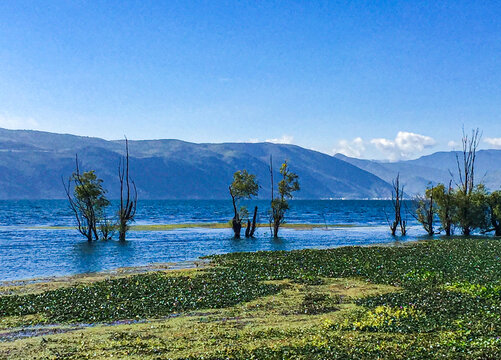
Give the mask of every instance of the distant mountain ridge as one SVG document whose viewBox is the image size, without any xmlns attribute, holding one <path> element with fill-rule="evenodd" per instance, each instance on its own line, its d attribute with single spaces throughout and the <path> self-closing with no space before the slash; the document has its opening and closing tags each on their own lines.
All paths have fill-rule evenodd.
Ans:
<svg viewBox="0 0 501 360">
<path fill-rule="evenodd" d="M 131 173 L 136 183 L 140 199 L 228 199 L 228 187 L 236 170 L 245 169 L 256 174 L 260 187 L 260 198 L 270 198 L 270 185 L 268 165 L 270 155 L 273 156 L 277 181 L 279 165 L 287 158 L 292 170 L 300 176 L 301 190 L 296 197 L 304 199 L 348 198 L 355 199 L 390 197 L 391 186 L 379 177 L 347 162 L 322 153 L 292 145 L 265 143 L 242 143 L 198 144 L 175 140 L 142 140 L 129 142 L 131 161 Z M 78 154 L 82 170 L 94 170 L 102 178 L 111 198 L 118 197 L 118 186 L 117 167 L 124 150 L 124 140 L 112 141 L 96 138 L 28 130 L 14 130 L 0 129 L 0 199 L 50 199 L 65 198 L 62 181 L 69 177 L 75 168 L 75 154 Z"/>
<path fill-rule="evenodd" d="M 430 155 L 423 156 L 417 159 L 387 163 L 353 158 L 340 154 L 335 154 L 335 158 L 348 162 L 377 176 L 390 183 L 398 173 L 402 182 L 408 195 L 413 195 L 421 192 L 430 184 L 442 183 L 447 184 L 451 181 L 457 181 L 458 175 L 456 155 L 462 156 L 462 153 L 455 151 L 449 152 L 437 152 Z M 483 182 L 491 191 L 501 189 L 501 150 L 490 149 L 492 150 L 478 150 L 477 152 L 475 172 L 476 182 Z"/>
<path fill-rule="evenodd" d="M 416 159 L 389 163 L 353 158 L 340 154 L 333 156 L 292 145 L 265 143 L 244 143 L 198 144 L 172 139 L 130 141 L 131 171 L 141 199 L 228 199 L 228 186 L 235 170 L 245 169 L 256 174 L 260 187 L 260 198 L 270 198 L 269 157 L 273 156 L 276 182 L 280 163 L 287 158 L 292 170 L 299 174 L 301 182 L 301 191 L 296 194 L 298 199 L 378 199 L 391 197 L 391 182 L 399 172 L 407 194 L 411 196 L 424 190 L 429 183 L 447 182 L 457 173 L 455 152 L 439 152 Z M 95 170 L 103 180 L 111 198 L 118 198 L 117 166 L 124 149 L 124 140 L 110 141 L 98 138 L 27 130 L 9 130 L 0 128 L 0 199 L 54 199 L 65 198 L 62 181 L 67 179 L 75 169 L 75 154 L 78 154 L 82 170 Z M 501 188 L 501 150 L 479 150 L 477 156 L 476 179 L 483 181 L 490 190 Z"/>
</svg>

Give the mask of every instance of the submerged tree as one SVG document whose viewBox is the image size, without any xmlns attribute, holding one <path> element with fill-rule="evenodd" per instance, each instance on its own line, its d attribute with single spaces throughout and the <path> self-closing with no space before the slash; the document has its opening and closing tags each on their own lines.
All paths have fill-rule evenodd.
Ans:
<svg viewBox="0 0 501 360">
<path fill-rule="evenodd" d="M 449 182 L 447 189 L 444 184 L 439 184 L 434 187 L 432 191 L 434 199 L 436 204 L 435 211 L 439 219 L 441 224 L 440 229 L 445 231 L 445 236 L 451 236 L 453 232 L 453 223 L 455 204 L 454 192 L 452 188 L 452 182 Z"/>
<path fill-rule="evenodd" d="M 129 175 L 129 156 L 128 139 L 125 137 L 125 145 L 126 153 L 125 158 L 121 158 L 118 169 L 118 172 L 120 184 L 120 205 L 118 213 L 118 225 L 119 241 L 126 241 L 126 232 L 128 231 L 130 222 L 134 221 L 137 205 L 137 190 L 134 182 Z"/>
<path fill-rule="evenodd" d="M 105 195 L 106 191 L 102 185 L 102 179 L 98 178 L 93 170 L 88 172 L 80 173 L 78 161 L 78 157 L 76 157 L 76 169 L 69 179 L 67 184 L 63 182 L 66 194 L 71 208 L 75 216 L 77 223 L 77 228 L 80 233 L 86 237 L 89 242 L 99 239 L 98 232 L 98 226 L 104 217 L 106 207 L 110 204 Z M 70 189 L 74 186 L 73 191 Z"/>
<path fill-rule="evenodd" d="M 273 236 L 277 239 L 280 225 L 285 221 L 285 214 L 289 207 L 288 199 L 293 199 L 293 192 L 300 190 L 300 187 L 298 179 L 298 175 L 290 171 L 286 160 L 281 166 L 280 171 L 282 178 L 278 184 L 278 197 L 274 198 L 274 190 L 273 169 L 272 158 L 270 155 L 270 162 L 271 192 L 271 203 L 270 226 L 273 225 Z"/>
<path fill-rule="evenodd" d="M 234 216 L 232 220 L 232 230 L 233 228 L 235 238 L 240 238 L 240 234 L 242 226 L 242 220 L 248 218 L 248 212 L 245 206 L 243 206 L 238 209 L 238 204 L 241 199 L 249 199 L 253 196 L 257 196 L 258 192 L 258 185 L 255 178 L 255 175 L 247 173 L 247 170 L 234 172 L 233 181 L 229 187 L 229 192 L 232 198 L 232 202 L 234 211 Z M 248 222 L 246 232 L 246 236 L 253 236 L 256 225 L 255 223 L 257 214 L 257 205 L 254 210 L 253 223 L 251 226 L 249 219 Z"/>
<path fill-rule="evenodd" d="M 415 217 L 422 225 L 425 230 L 429 236 L 433 236 L 435 234 L 434 225 L 434 219 L 436 208 L 434 200 L 434 187 L 432 186 L 426 189 L 424 196 L 417 196 L 415 200 L 416 204 L 416 212 Z"/>
<path fill-rule="evenodd" d="M 404 194 L 404 186 L 400 186 L 400 179 L 398 173 L 397 176 L 392 182 L 392 205 L 394 216 L 394 220 L 390 222 L 389 215 L 385 212 L 387 221 L 390 227 L 392 237 L 393 235 L 394 237 L 399 226 L 402 237 L 406 235 L 406 221 L 402 217 L 402 202 Z"/>
<path fill-rule="evenodd" d="M 258 208 L 256 205 L 254 208 L 252 223 L 250 219 L 247 220 L 247 225 L 245 233 L 245 235 L 248 239 L 248 237 L 253 237 L 256 229 L 257 215 Z"/>
<path fill-rule="evenodd" d="M 98 224 L 98 228 L 100 233 L 101 233 L 101 238 L 104 240 L 108 240 L 112 239 L 117 229 L 116 220 L 109 218 L 105 211 L 104 213 Z"/>
</svg>

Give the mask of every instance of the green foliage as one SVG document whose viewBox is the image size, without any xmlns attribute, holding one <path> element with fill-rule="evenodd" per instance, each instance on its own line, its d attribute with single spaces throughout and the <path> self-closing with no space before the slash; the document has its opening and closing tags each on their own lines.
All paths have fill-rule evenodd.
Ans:
<svg viewBox="0 0 501 360">
<path fill-rule="evenodd" d="M 97 177 L 93 170 L 88 172 L 80 173 L 77 165 L 77 170 L 70 178 L 66 191 L 70 205 L 76 217 L 79 232 L 83 235 L 87 237 L 88 241 L 92 241 L 92 239 L 98 240 L 98 227 L 102 225 L 103 236 L 107 237 L 111 230 L 106 219 L 106 209 L 110 203 L 105 195 L 106 191 L 102 185 L 103 180 Z M 74 182 L 73 197 L 70 193 L 70 184 Z"/>
<path fill-rule="evenodd" d="M 253 196 L 257 196 L 259 187 L 254 174 L 248 174 L 247 170 L 238 171 L 233 174 L 233 181 L 230 186 L 230 194 L 238 200 L 240 199 L 249 198 L 249 199 Z"/>
<path fill-rule="evenodd" d="M 306 294 L 303 301 L 300 306 L 299 313 L 304 314 L 308 314 L 313 315 L 331 312 L 339 309 L 337 305 L 341 303 L 341 300 L 339 296 L 335 296 L 331 297 L 329 294 L 321 293 L 311 292 Z"/>
<path fill-rule="evenodd" d="M 485 229 L 488 225 L 488 215 L 487 192 L 484 186 L 481 184 L 476 186 L 466 193 L 459 189 L 455 191 L 453 195 L 455 207 L 453 218 L 453 222 L 457 227 L 461 228 L 464 235 L 468 235 L 473 231 L 477 229 Z"/>
<path fill-rule="evenodd" d="M 76 183 L 74 190 L 75 199 L 88 205 L 88 209 L 93 209 L 97 213 L 101 212 L 105 207 L 109 205 L 109 202 L 105 196 L 106 190 L 102 187 L 103 180 L 97 177 L 94 170 L 91 170 L 82 174 L 74 173 L 72 176 Z"/>
<path fill-rule="evenodd" d="M 257 358 L 340 359 L 348 358 L 365 359 L 430 359 L 439 358 L 483 359 L 500 357 L 501 309 L 501 242 L 496 239 L 450 239 L 420 243 L 401 247 L 347 247 L 325 250 L 308 250 L 225 254 L 211 257 L 214 266 L 190 276 L 151 273 L 26 295 L 12 295 L 0 297 L 0 318 L 12 316 L 32 316 L 24 319 L 23 327 L 31 323 L 116 321 L 123 319 L 154 318 L 190 310 L 231 307 L 226 310 L 220 323 L 209 315 L 198 323 L 193 315 L 185 317 L 190 326 L 205 329 L 204 338 L 193 343 L 189 337 L 181 346 L 160 336 L 154 337 L 142 331 L 159 325 L 169 334 L 174 326 L 171 319 L 161 323 L 151 322 L 135 332 L 133 325 L 117 330 L 105 330 L 113 339 L 103 347 L 125 351 L 146 359 L 156 358 L 160 352 L 167 358 L 171 358 L 169 351 L 192 346 L 203 350 L 203 356 L 190 358 L 218 359 L 222 358 L 237 359 Z M 285 317 L 290 320 L 285 328 L 276 327 L 272 322 L 259 327 L 262 318 L 245 327 L 255 314 L 249 312 L 257 307 L 268 318 L 275 299 L 292 287 L 289 296 L 300 289 L 297 302 L 291 302 Z M 382 294 L 377 292 L 352 299 L 337 296 L 338 287 L 332 290 L 329 278 L 349 278 L 357 277 L 368 288 L 376 283 L 398 285 L 401 289 L 390 288 Z M 294 327 L 299 318 L 318 319 L 312 327 Z M 262 338 L 270 341 L 252 348 L 245 345 Z M 65 337 L 57 343 L 71 347 L 72 343 Z M 218 330 L 224 323 L 229 323 L 226 332 Z M 211 310 L 203 310 L 201 314 L 209 314 Z M 76 341 L 81 341 L 80 333 Z"/>
<path fill-rule="evenodd" d="M 293 199 L 293 192 L 301 190 L 298 179 L 298 175 L 290 171 L 286 160 L 281 166 L 280 171 L 282 178 L 278 184 L 278 191 L 279 197 L 275 198 L 273 194 L 272 195 L 270 221 L 273 223 L 274 237 L 277 237 L 279 227 L 285 220 L 285 214 L 289 207 L 288 199 Z"/>
<path fill-rule="evenodd" d="M 293 196 L 292 193 L 300 190 L 300 187 L 298 179 L 298 175 L 290 171 L 286 160 L 281 166 L 280 171 L 281 176 L 282 174 L 282 180 L 278 184 L 278 190 L 279 194 L 282 199 L 292 199 Z"/>
<path fill-rule="evenodd" d="M 446 233 L 446 235 L 451 235 L 453 230 L 452 228 L 453 224 L 453 218 L 455 207 L 454 198 L 454 194 L 450 185 L 446 188 L 445 184 L 439 184 L 431 188 L 426 190 L 426 196 L 429 197 L 433 196 L 434 200 L 436 204 L 435 211 L 441 223 L 440 230 L 444 230 Z"/>
<path fill-rule="evenodd" d="M 486 196 L 486 200 L 488 205 L 489 211 L 489 226 L 484 229 L 485 231 L 489 231 L 493 230 L 496 236 L 501 236 L 501 191 L 497 190 Z"/>
<path fill-rule="evenodd" d="M 421 223 L 426 232 L 431 236 L 435 234 L 434 225 L 434 218 L 436 210 L 436 206 L 434 196 L 434 187 L 428 187 L 425 192 L 425 195 L 420 197 L 418 195 L 417 199 L 416 216 L 415 216 L 419 223 Z"/>
<path fill-rule="evenodd" d="M 99 231 L 101 234 L 101 238 L 104 240 L 108 240 L 112 239 L 118 228 L 116 222 L 104 215 L 100 221 L 99 222 L 98 227 Z"/>
<path fill-rule="evenodd" d="M 492 192 L 488 197 L 487 201 L 490 206 L 497 221 L 501 221 L 501 191 L 497 189 L 497 191 Z"/>
<path fill-rule="evenodd" d="M 123 319 L 165 316 L 174 313 L 195 309 L 228 307 L 243 301 L 249 301 L 258 297 L 277 292 L 279 288 L 274 285 L 263 284 L 251 279 L 244 277 L 240 274 L 221 269 L 194 277 L 178 276 L 169 276 L 163 273 L 154 273 L 104 281 L 84 286 L 63 288 L 38 294 L 4 296 L 0 298 L 0 317 L 9 316 L 20 316 L 40 313 L 44 314 L 48 320 L 55 322 L 99 322 Z"/>
<path fill-rule="evenodd" d="M 256 182 L 255 175 L 248 173 L 247 170 L 245 170 L 234 172 L 233 181 L 229 187 L 229 191 L 232 198 L 234 212 L 234 216 L 231 222 L 232 227 L 235 233 L 236 238 L 240 238 L 241 223 L 243 219 L 247 219 L 249 215 L 247 208 L 243 206 L 237 209 L 237 205 L 239 200 L 247 198 L 249 199 L 253 196 L 257 196 L 259 187 L 258 183 Z"/>
</svg>

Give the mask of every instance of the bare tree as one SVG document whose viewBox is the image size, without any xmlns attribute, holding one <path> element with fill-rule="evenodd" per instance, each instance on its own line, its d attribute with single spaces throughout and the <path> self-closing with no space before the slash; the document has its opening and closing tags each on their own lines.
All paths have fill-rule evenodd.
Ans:
<svg viewBox="0 0 501 360">
<path fill-rule="evenodd" d="M 134 221 L 137 207 L 137 190 L 134 181 L 130 179 L 129 172 L 129 156 L 128 139 L 125 137 L 125 143 L 126 153 L 125 158 L 122 157 L 119 164 L 118 171 L 120 186 L 120 207 L 118 213 L 118 223 L 119 241 L 126 241 L 126 233 L 129 228 L 129 223 Z"/>
<path fill-rule="evenodd" d="M 462 146 L 462 152 L 456 155 L 456 161 L 458 174 L 456 201 L 457 208 L 456 211 L 456 221 L 462 230 L 463 235 L 470 235 L 472 229 L 476 227 L 475 221 L 476 215 L 476 210 L 472 203 L 472 195 L 475 190 L 475 169 L 476 153 L 481 137 L 479 129 L 472 130 L 471 136 L 466 135 L 463 127 Z"/>
<path fill-rule="evenodd" d="M 391 222 L 388 215 L 385 210 L 385 215 L 391 231 L 392 236 L 395 236 L 398 228 L 400 227 L 400 231 L 402 236 L 406 236 L 406 221 L 402 217 L 402 203 L 404 192 L 404 186 L 400 186 L 399 173 L 397 176 L 392 182 L 392 188 L 393 186 L 392 195 L 392 206 L 394 214 L 394 220 Z"/>
<path fill-rule="evenodd" d="M 456 159 L 459 181 L 456 185 L 458 186 L 459 190 L 465 194 L 471 194 L 475 186 L 474 178 L 475 172 L 475 168 L 476 152 L 481 138 L 481 134 L 478 128 L 473 130 L 472 131 L 471 137 L 466 134 L 463 126 L 462 147 L 461 157 L 457 152 L 456 155 Z"/>
</svg>

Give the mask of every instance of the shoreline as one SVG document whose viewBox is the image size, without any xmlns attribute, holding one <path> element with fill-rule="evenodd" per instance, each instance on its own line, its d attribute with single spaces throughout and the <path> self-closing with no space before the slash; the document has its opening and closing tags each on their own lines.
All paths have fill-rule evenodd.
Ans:
<svg viewBox="0 0 501 360">
<path fill-rule="evenodd" d="M 196 270 L 204 269 L 211 265 L 211 260 L 206 258 L 210 255 L 205 255 L 197 259 L 176 262 L 158 263 L 151 263 L 146 265 L 121 267 L 105 270 L 64 275 L 42 276 L 38 277 L 8 280 L 0 280 L 0 296 L 7 295 L 11 292 L 5 290 L 19 287 L 35 286 L 43 284 L 68 284 L 92 282 L 113 278 L 117 278 L 132 275 L 142 274 L 156 271 L 169 272 Z M 404 247 L 439 239 L 428 239 L 401 241 L 397 239 L 393 242 L 389 243 L 380 243 L 360 245 L 345 245 L 337 247 L 325 248 L 307 248 L 287 250 L 266 250 L 263 252 L 272 252 L 276 251 L 281 252 L 289 252 L 307 250 L 324 250 L 345 248 L 358 247 Z M 239 252 L 235 253 L 244 253 L 253 254 L 261 251 Z M 224 253 L 217 255 L 235 254 L 233 253 Z"/>
<path fill-rule="evenodd" d="M 207 259 L 198 259 L 196 260 L 175 262 L 163 263 L 153 263 L 141 266 L 121 267 L 112 269 L 93 272 L 64 275 L 45 276 L 39 277 L 0 281 L 0 296 L 10 295 L 17 293 L 16 289 L 21 289 L 34 288 L 31 290 L 38 291 L 47 290 L 47 287 L 54 288 L 61 286 L 68 286 L 83 283 L 90 283 L 109 279 L 160 271 L 163 272 L 178 272 L 204 269 L 208 267 L 211 261 Z"/>
<path fill-rule="evenodd" d="M 206 223 L 181 223 L 159 224 L 138 224 L 130 226 L 130 231 L 166 231 L 184 229 L 232 229 L 228 222 L 220 222 L 222 223 L 214 222 Z M 308 223 L 286 223 L 280 226 L 287 229 L 302 230 L 325 229 L 348 228 L 371 227 L 378 225 L 339 224 L 330 224 Z M 69 226 L 30 226 L 25 229 L 38 230 L 75 230 L 77 227 Z M 255 227 L 262 228 L 266 228 L 270 226 L 268 223 L 258 223 Z M 246 228 L 245 223 L 242 229 Z"/>
</svg>

